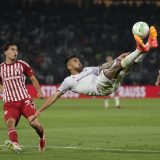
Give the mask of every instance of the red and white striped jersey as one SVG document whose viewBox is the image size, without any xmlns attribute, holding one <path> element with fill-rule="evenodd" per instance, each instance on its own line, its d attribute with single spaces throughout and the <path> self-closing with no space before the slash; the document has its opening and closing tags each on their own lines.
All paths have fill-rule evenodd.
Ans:
<svg viewBox="0 0 160 160">
<path fill-rule="evenodd" d="M 3 91 L 3 101 L 8 102 L 19 101 L 27 98 L 31 98 L 31 96 L 29 95 L 25 85 L 25 81 L 26 77 L 30 77 L 33 75 L 34 75 L 33 69 L 25 62 L 21 60 L 17 60 L 15 63 L 11 64 L 6 64 L 5 62 L 0 65 L 0 82 L 3 86 L 4 90 Z"/>
</svg>

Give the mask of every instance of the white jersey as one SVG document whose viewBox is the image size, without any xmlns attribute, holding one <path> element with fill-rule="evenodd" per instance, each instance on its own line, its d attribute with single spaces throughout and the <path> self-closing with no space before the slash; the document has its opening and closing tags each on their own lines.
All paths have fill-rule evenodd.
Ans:
<svg viewBox="0 0 160 160">
<path fill-rule="evenodd" d="M 61 93 L 62 94 L 63 94 L 67 91 L 70 90 L 74 92 L 89 95 L 102 95 L 100 96 L 108 95 L 117 90 L 126 75 L 126 73 L 122 71 L 120 73 L 117 79 L 115 80 L 109 80 L 104 74 L 103 69 L 100 73 L 100 71 L 99 67 L 85 67 L 79 74 L 73 75 L 70 76 L 64 79 L 64 80 L 58 89 Z"/>
<path fill-rule="evenodd" d="M 68 76 L 70 77 L 65 78 L 61 85 L 58 89 L 63 95 L 67 90 L 70 90 L 74 92 L 83 94 L 92 95 L 99 95 L 99 92 L 97 90 L 97 78 L 99 74 L 99 67 L 85 67 L 79 74 Z"/>
</svg>

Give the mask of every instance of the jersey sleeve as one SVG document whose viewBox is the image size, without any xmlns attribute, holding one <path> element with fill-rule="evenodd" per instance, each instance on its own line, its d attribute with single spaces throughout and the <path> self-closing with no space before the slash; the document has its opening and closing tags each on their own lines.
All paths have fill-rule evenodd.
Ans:
<svg viewBox="0 0 160 160">
<path fill-rule="evenodd" d="M 67 91 L 71 89 L 71 87 L 68 81 L 66 80 L 64 80 L 57 90 L 58 92 L 59 90 L 61 94 L 63 94 Z"/>
<path fill-rule="evenodd" d="M 30 76 L 34 75 L 34 71 L 33 70 L 28 63 L 24 62 L 26 63 L 23 63 L 24 74 L 28 77 L 32 77 Z"/>
</svg>

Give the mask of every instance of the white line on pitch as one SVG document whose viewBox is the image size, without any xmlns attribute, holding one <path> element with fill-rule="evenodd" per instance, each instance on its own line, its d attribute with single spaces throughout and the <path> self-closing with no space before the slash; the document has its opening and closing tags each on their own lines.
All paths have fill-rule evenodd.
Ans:
<svg viewBox="0 0 160 160">
<path fill-rule="evenodd" d="M 68 146 L 64 147 L 66 146 L 62 147 L 64 146 L 46 146 L 46 148 L 53 149 L 71 149 L 84 150 L 88 150 L 103 151 L 113 151 L 117 152 L 115 151 L 120 152 L 135 152 L 139 153 L 137 152 L 142 153 L 160 153 L 160 151 L 145 150 L 141 150 L 133 149 L 134 150 L 130 149 L 122 149 L 110 148 L 112 149 L 106 148 L 99 148 L 95 147 L 97 148 L 84 147 Z M 27 148 L 38 148 L 38 146 L 33 146 L 29 145 L 25 146 L 21 145 L 22 147 Z M 0 145 L 0 147 L 4 147 L 6 145 Z"/>
</svg>

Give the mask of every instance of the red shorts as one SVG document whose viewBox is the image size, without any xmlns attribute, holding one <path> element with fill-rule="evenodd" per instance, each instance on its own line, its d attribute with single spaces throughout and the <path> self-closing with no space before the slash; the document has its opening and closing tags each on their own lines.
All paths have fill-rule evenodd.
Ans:
<svg viewBox="0 0 160 160">
<path fill-rule="evenodd" d="M 12 118 L 16 120 L 16 125 L 17 125 L 20 119 L 21 115 L 22 115 L 26 118 L 27 118 L 35 114 L 36 112 L 35 105 L 32 99 L 25 99 L 20 101 L 14 102 L 6 102 L 3 106 L 4 114 L 4 118 L 6 122 L 9 118 Z"/>
</svg>

